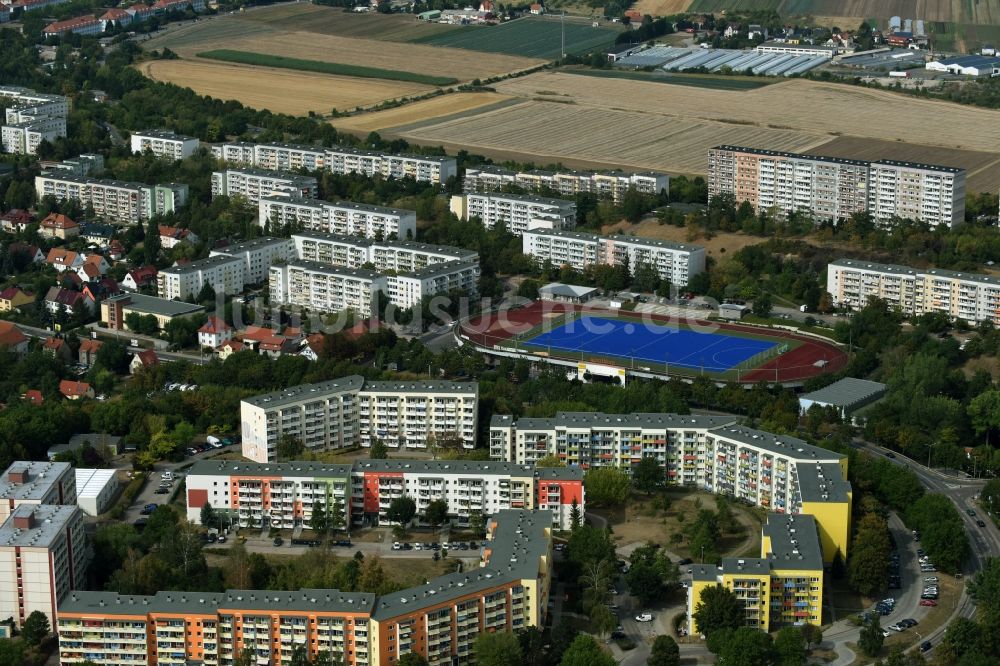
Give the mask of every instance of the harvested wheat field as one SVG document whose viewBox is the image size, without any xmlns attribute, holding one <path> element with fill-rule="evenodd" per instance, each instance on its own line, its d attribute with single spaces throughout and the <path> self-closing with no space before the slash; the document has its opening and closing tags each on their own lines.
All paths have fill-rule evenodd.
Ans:
<svg viewBox="0 0 1000 666">
<path fill-rule="evenodd" d="M 380 41 L 274 28 L 264 23 L 227 17 L 221 19 L 199 22 L 156 37 L 143 45 L 148 49 L 169 48 L 183 57 L 193 60 L 199 52 L 217 49 L 226 49 L 337 63 L 450 77 L 465 81 L 530 68 L 544 61 L 514 56 L 494 54 L 488 57 L 462 50 L 387 41 Z"/>
<path fill-rule="evenodd" d="M 691 88 L 682 90 L 669 85 L 620 79 L 605 79 L 597 86 L 588 78 L 566 73 L 545 72 L 501 82 L 495 86 L 497 92 L 521 98 L 554 98 L 583 106 L 615 110 L 637 111 L 643 114 L 734 123 L 763 128 L 781 129 L 838 136 L 856 136 L 982 151 L 1000 151 L 1000 112 L 941 101 L 917 99 L 895 93 L 840 84 L 798 80 L 786 81 L 750 91 L 731 91 Z"/>
<path fill-rule="evenodd" d="M 376 131 L 421 122 L 430 118 L 438 118 L 445 114 L 453 114 L 465 112 L 506 101 L 508 97 L 494 93 L 454 93 L 419 101 L 400 107 L 348 117 L 335 119 L 330 122 L 339 130 L 365 132 Z"/>
<path fill-rule="evenodd" d="M 637 0 L 637 2 L 631 7 L 645 15 L 656 16 L 669 16 L 685 12 L 691 4 L 693 0 Z"/>
<path fill-rule="evenodd" d="M 406 13 L 389 14 L 344 12 L 342 8 L 298 2 L 262 7 L 234 19 L 240 21 L 265 23 L 271 27 L 294 31 L 302 31 L 369 39 L 376 39 L 401 42 L 462 29 L 462 27 L 422 21 L 412 14 Z"/>
<path fill-rule="evenodd" d="M 184 60 L 162 60 L 141 63 L 140 72 L 155 80 L 164 81 L 191 88 L 198 93 L 228 100 L 236 100 L 250 107 L 295 115 L 304 115 L 311 111 L 326 115 L 334 108 L 343 110 L 377 103 L 381 101 L 431 91 L 432 86 L 386 80 L 354 78 L 275 69 Z"/>
<path fill-rule="evenodd" d="M 526 100 L 520 103 L 425 123 L 397 129 L 401 136 L 432 144 L 452 142 L 476 150 L 494 148 L 526 155 L 538 162 L 577 160 L 643 169 L 655 169 L 688 173 L 705 172 L 708 148 L 717 144 L 745 142 L 777 150 L 801 151 L 828 141 L 828 136 L 813 133 L 752 127 L 618 110 L 611 110 L 551 101 Z"/>
</svg>

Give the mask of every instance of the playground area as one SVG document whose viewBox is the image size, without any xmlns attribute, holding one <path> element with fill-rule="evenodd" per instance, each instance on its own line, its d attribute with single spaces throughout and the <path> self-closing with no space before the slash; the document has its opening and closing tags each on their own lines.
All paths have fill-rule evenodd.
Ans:
<svg viewBox="0 0 1000 666">
<path fill-rule="evenodd" d="M 609 365 L 629 371 L 680 377 L 706 376 L 719 380 L 753 383 L 761 380 L 780 383 L 799 382 L 816 375 L 841 369 L 847 362 L 847 355 L 831 343 L 781 329 L 697 319 L 679 319 L 629 311 L 601 310 L 563 303 L 538 301 L 526 306 L 472 318 L 463 324 L 460 332 L 462 337 L 487 352 L 491 350 L 529 354 L 544 359 Z"/>
</svg>

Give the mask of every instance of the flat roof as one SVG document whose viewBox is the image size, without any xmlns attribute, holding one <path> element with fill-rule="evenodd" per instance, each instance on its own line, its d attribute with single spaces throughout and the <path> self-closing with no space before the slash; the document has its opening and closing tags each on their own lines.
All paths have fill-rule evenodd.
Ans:
<svg viewBox="0 0 1000 666">
<path fill-rule="evenodd" d="M 804 461 L 817 460 L 835 462 L 845 457 L 829 450 L 813 446 L 798 438 L 770 433 L 750 428 L 740 425 L 730 425 L 711 430 L 713 435 L 724 437 L 738 443 L 753 446 L 774 454 L 783 455 L 797 461 Z"/>
<path fill-rule="evenodd" d="M 71 469 L 71 464 L 64 462 L 34 461 L 14 461 L 4 472 L 0 478 L 0 499 L 34 501 L 43 499 L 62 476 Z M 11 471 L 27 471 L 27 484 L 14 483 L 10 479 Z"/>
<path fill-rule="evenodd" d="M 479 255 L 477 251 L 454 246 L 429 244 L 416 241 L 404 240 L 384 240 L 372 242 L 373 247 L 377 250 L 381 248 L 395 248 L 401 250 L 406 250 L 423 253 L 433 253 L 453 256 L 457 258 L 462 258 L 469 259 L 474 258 L 478 260 Z"/>
<path fill-rule="evenodd" d="M 59 604 L 59 612 L 99 616 L 130 615 L 153 613 L 167 613 L 183 615 L 214 614 L 222 610 L 247 611 L 260 611 L 269 615 L 276 610 L 295 612 L 340 612 L 369 614 L 375 601 L 375 594 L 358 592 L 345 592 L 335 589 L 318 589 L 304 588 L 294 592 L 285 592 L 265 590 L 228 590 L 224 593 L 176 591 L 162 591 L 152 596 L 122 595 L 112 592 L 74 591 Z"/>
<path fill-rule="evenodd" d="M 312 260 L 300 260 L 288 261 L 287 267 L 300 269 L 323 273 L 329 275 L 335 275 L 358 278 L 373 281 L 383 277 L 383 274 L 376 271 L 364 268 L 354 268 L 328 264 Z"/>
<path fill-rule="evenodd" d="M 808 400 L 829 405 L 847 408 L 864 403 L 874 398 L 884 395 L 886 390 L 886 385 L 881 383 L 857 378 L 845 377 L 821 389 L 801 395 L 799 400 Z"/>
<path fill-rule="evenodd" d="M 822 570 L 823 566 L 822 550 L 819 539 L 816 521 L 812 515 L 802 514 L 778 514 L 772 513 L 767 515 L 767 521 L 763 529 L 764 536 L 769 537 L 771 542 L 771 551 L 766 558 L 774 569 L 793 569 Z"/>
<path fill-rule="evenodd" d="M 17 506 L 0 528 L 0 547 L 43 548 L 50 548 L 63 533 L 67 525 L 74 517 L 79 517 L 77 505 L 22 504 Z M 29 516 L 33 516 L 33 527 L 25 529 L 13 526 L 15 519 Z"/>
<path fill-rule="evenodd" d="M 747 557 L 743 558 L 722 558 L 721 565 L 722 573 L 737 576 L 741 574 L 750 575 L 769 575 L 771 570 L 770 562 L 765 558 L 758 558 Z"/>
<path fill-rule="evenodd" d="M 307 230 L 301 230 L 293 233 L 291 237 L 293 240 L 297 238 L 309 239 L 359 247 L 369 247 L 375 244 L 374 240 L 363 237 L 350 236 L 336 233 Z"/>
<path fill-rule="evenodd" d="M 415 215 L 415 211 L 406 210 L 361 203 L 342 201 L 329 201 L 291 196 L 273 195 L 261 196 L 261 201 L 275 202 L 303 206 L 321 208 L 325 207 L 361 211 L 386 215 L 402 216 L 407 215 Z M 297 235 L 304 232 L 296 232 Z"/>
<path fill-rule="evenodd" d="M 848 259 L 839 259 L 828 264 L 832 266 L 837 266 L 859 270 L 870 271 L 898 275 L 903 275 L 916 278 L 925 276 L 959 280 L 986 285 L 1000 286 L 1000 277 L 985 274 L 954 271 L 939 268 L 921 269 L 906 266 Z"/>
<path fill-rule="evenodd" d="M 714 565 L 700 564 L 695 564 L 690 567 L 693 581 L 708 582 L 717 582 L 719 574 L 721 573 L 721 568 Z"/>
<path fill-rule="evenodd" d="M 686 428 L 711 430 L 738 421 L 733 417 L 728 417 L 701 415 L 684 415 L 664 413 L 605 414 L 600 412 L 558 412 L 554 418 L 521 418 L 513 425 L 520 430 L 563 428 L 639 428 L 643 429 Z"/>
<path fill-rule="evenodd" d="M 292 243 L 291 239 L 270 237 L 260 237 L 254 239 L 237 242 L 221 248 L 216 248 L 211 251 L 210 256 L 225 255 L 231 256 L 237 253 L 249 252 L 264 247 L 286 245 Z"/>
<path fill-rule="evenodd" d="M 384 159 L 401 159 L 432 162 L 442 164 L 456 161 L 456 158 L 445 156 L 431 156 L 408 154 L 396 154 L 373 151 L 368 151 L 344 147 L 336 146 L 325 149 L 328 155 L 337 155 L 335 154 L 377 157 Z"/>
<path fill-rule="evenodd" d="M 184 274 L 196 272 L 203 269 L 228 263 L 236 262 L 242 264 L 242 258 L 226 255 L 215 255 L 207 258 L 196 260 L 186 264 L 166 268 L 159 270 L 160 274 Z"/>
<path fill-rule="evenodd" d="M 711 150 L 722 150 L 736 152 L 740 152 L 762 156 L 809 160 L 854 166 L 869 167 L 871 163 L 870 161 L 814 155 L 802 153 L 797 153 L 754 148 L 743 146 L 725 144 L 723 145 L 714 146 Z"/>
<path fill-rule="evenodd" d="M 117 483 L 117 477 L 116 470 L 110 469 L 82 469 L 78 468 L 75 470 L 77 494 L 78 499 L 87 498 L 95 498 L 99 496 L 109 484 Z"/>
<path fill-rule="evenodd" d="M 305 176 L 294 173 L 275 170 L 269 170 L 252 167 L 240 167 L 222 170 L 215 173 L 228 175 L 230 173 L 249 175 L 260 177 L 266 177 L 277 180 L 285 180 L 291 182 L 310 182 L 314 184 L 318 181 L 312 176 Z"/>
<path fill-rule="evenodd" d="M 307 461 L 291 461 L 280 463 L 261 463 L 241 461 L 231 461 L 199 460 L 192 465 L 187 472 L 187 476 L 221 476 L 238 474 L 257 475 L 279 475 L 285 477 L 314 477 L 349 478 L 353 468 L 353 464 L 336 464 Z"/>
<path fill-rule="evenodd" d="M 364 378 L 359 375 L 351 375 L 342 378 L 309 384 L 303 384 L 273 392 L 247 398 L 242 401 L 253 406 L 271 408 L 275 408 L 293 404 L 309 399 L 321 399 L 328 395 L 333 395 L 350 391 L 359 391 L 364 384 Z"/>
<path fill-rule="evenodd" d="M 566 284 L 556 282 L 541 286 L 538 291 L 555 295 L 574 298 L 578 298 L 590 295 L 598 291 L 596 287 L 590 287 Z"/>
<path fill-rule="evenodd" d="M 353 471 L 357 473 L 368 472 L 392 472 L 434 474 L 468 474 L 490 476 L 528 476 L 540 479 L 583 480 L 583 472 L 581 468 L 562 467 L 540 468 L 530 465 L 501 461 L 412 460 L 395 459 L 365 459 L 354 462 Z"/>
<path fill-rule="evenodd" d="M 124 307 L 133 311 L 164 316 L 177 316 L 205 311 L 203 306 L 179 301 L 168 300 L 135 292 L 110 297 L 103 302 L 110 304 L 123 300 L 130 301 Z"/>
<path fill-rule="evenodd" d="M 572 206 L 575 209 L 576 203 L 570 200 L 542 197 L 534 195 L 524 194 L 511 194 L 496 192 L 467 192 L 466 196 L 484 197 L 494 199 L 502 199 L 564 208 Z"/>
<path fill-rule="evenodd" d="M 803 501 L 814 502 L 847 502 L 852 489 L 851 484 L 844 479 L 841 467 L 836 463 L 829 463 L 803 464 L 796 464 L 800 493 Z"/>
<path fill-rule="evenodd" d="M 471 394 L 478 395 L 479 384 L 475 381 L 468 382 L 437 380 L 415 380 L 409 381 L 389 380 L 387 381 L 365 381 L 362 392 L 369 393 L 432 393 Z"/>
<path fill-rule="evenodd" d="M 136 131 L 131 133 L 132 136 L 157 138 L 181 141 L 197 141 L 198 139 L 194 137 L 176 134 L 175 131 L 163 129 L 150 129 L 152 130 Z"/>
<path fill-rule="evenodd" d="M 445 275 L 471 268 L 478 268 L 478 261 L 474 261 L 467 259 L 455 259 L 431 264 L 411 271 L 399 273 L 399 277 L 408 277 L 416 279 L 423 279 L 441 275 Z"/>
</svg>

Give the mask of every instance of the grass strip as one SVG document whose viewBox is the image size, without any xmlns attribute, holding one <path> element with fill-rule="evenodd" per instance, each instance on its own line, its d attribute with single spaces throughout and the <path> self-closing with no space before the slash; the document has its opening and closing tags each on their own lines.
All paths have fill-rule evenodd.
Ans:
<svg viewBox="0 0 1000 666">
<path fill-rule="evenodd" d="M 653 72 L 621 70 L 566 69 L 564 73 L 601 78 L 612 78 L 705 88 L 709 89 L 738 91 L 753 90 L 773 84 L 775 80 L 757 80 L 747 77 L 729 77 L 722 75 L 716 76 L 697 74 L 670 74 L 663 72 Z"/>
<path fill-rule="evenodd" d="M 456 78 L 433 76 L 411 72 L 399 71 L 355 65 L 302 59 L 266 54 L 226 49 L 219 49 L 197 53 L 197 57 L 243 64 L 321 73 L 335 75 L 409 82 L 438 86 L 452 85 L 458 82 Z"/>
</svg>

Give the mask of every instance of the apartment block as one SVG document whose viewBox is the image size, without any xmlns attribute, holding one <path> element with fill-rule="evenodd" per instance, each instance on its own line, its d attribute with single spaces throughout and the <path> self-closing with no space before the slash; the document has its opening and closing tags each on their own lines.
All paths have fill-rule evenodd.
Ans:
<svg viewBox="0 0 1000 666">
<path fill-rule="evenodd" d="M 705 270 L 705 250 L 702 246 L 627 236 L 605 236 L 565 230 L 535 229 L 522 233 L 523 253 L 533 257 L 540 263 L 550 262 L 555 266 L 569 266 L 581 272 L 594 265 L 626 265 L 633 276 L 640 265 L 647 265 L 655 269 L 661 278 L 679 286 L 687 285 L 690 279 Z"/>
<path fill-rule="evenodd" d="M 203 461 L 195 464 L 187 476 L 187 518 L 193 522 L 200 522 L 201 509 L 207 502 L 216 511 L 231 517 L 243 527 L 256 527 L 262 524 L 290 530 L 298 525 L 309 525 L 314 507 L 322 506 L 328 513 L 336 508 L 343 520 L 342 525 L 372 525 L 387 522 L 386 512 L 393 499 L 405 495 L 415 500 L 419 522 L 430 501 L 443 500 L 448 504 L 450 520 L 466 527 L 473 511 L 487 517 L 512 507 L 550 512 L 555 526 L 565 529 L 570 527 L 574 501 L 582 517 L 585 513 L 583 471 L 578 468 L 540 468 L 504 462 L 379 460 L 358 460 L 351 464 L 330 464 L 311 462 L 261 463 Z"/>
<path fill-rule="evenodd" d="M 447 262 L 458 261 L 479 263 L 478 252 L 450 246 L 435 245 L 403 240 L 385 240 L 377 241 L 351 236 L 320 232 L 303 231 L 292 234 L 296 258 L 350 267 L 358 267 L 369 262 L 377 271 L 412 271 Z"/>
<path fill-rule="evenodd" d="M 0 526 L 0 613 L 4 618 L 11 617 L 19 627 L 34 610 L 44 613 L 53 627 L 56 623 L 58 602 L 65 598 L 71 590 L 84 586 L 88 557 L 83 526 L 82 511 L 75 505 L 22 504 L 17 506 Z"/>
<path fill-rule="evenodd" d="M 478 283 L 480 275 L 480 268 L 478 262 L 463 261 L 455 260 L 423 267 L 412 271 L 390 275 L 388 279 L 388 294 L 391 302 L 401 308 L 407 309 L 419 306 L 424 298 L 458 292 L 463 292 L 468 298 L 475 298 L 478 294 Z"/>
<path fill-rule="evenodd" d="M 363 268 L 350 268 L 330 265 L 312 261 L 295 260 L 283 265 L 270 267 L 268 280 L 270 300 L 273 305 L 286 305 L 324 313 L 352 311 L 361 318 L 369 318 L 374 314 L 373 306 L 378 292 L 388 293 L 388 278 L 378 272 Z"/>
<path fill-rule="evenodd" d="M 309 199 L 314 198 L 317 192 L 317 182 L 315 178 L 284 172 L 250 168 L 243 168 L 212 172 L 212 196 L 238 196 L 253 204 L 258 204 L 261 198 L 277 193 L 287 193 L 297 197 Z"/>
<path fill-rule="evenodd" d="M 835 305 L 862 308 L 873 298 L 883 299 L 890 306 L 908 316 L 916 316 L 936 312 L 974 324 L 987 321 L 1000 326 L 1000 278 L 983 274 L 958 272 L 939 269 L 917 269 L 907 266 L 841 259 L 827 265 L 827 289 Z"/>
<path fill-rule="evenodd" d="M 148 130 L 134 133 L 130 136 L 131 152 L 139 154 L 149 151 L 157 157 L 166 159 L 177 160 L 189 157 L 195 153 L 201 142 L 196 138 L 176 134 L 172 131 L 166 130 Z"/>
<path fill-rule="evenodd" d="M 416 235 L 416 215 L 414 211 L 348 202 L 332 202 L 312 200 L 293 196 L 266 196 L 259 201 L 259 220 L 262 227 L 269 222 L 272 227 L 289 225 L 302 230 L 375 239 L 413 239 Z"/>
<path fill-rule="evenodd" d="M 720 566 L 692 565 L 692 584 L 688 589 L 688 630 L 691 635 L 701 633 L 694 619 L 694 612 L 705 589 L 720 585 L 733 592 L 743 607 L 745 625 L 768 632 L 787 626 L 799 626 L 806 623 L 820 626 L 822 622 L 824 568 L 816 522 L 812 516 L 769 514 L 762 530 L 761 556 L 757 558 L 723 558 Z"/>
<path fill-rule="evenodd" d="M 307 450 L 318 451 L 370 445 L 372 438 L 379 438 L 391 447 L 426 448 L 429 434 L 437 438 L 460 438 L 463 447 L 470 448 L 474 445 L 478 414 L 478 386 L 473 382 L 424 381 L 406 382 L 369 382 L 358 375 L 320 383 L 302 385 L 246 399 L 240 403 L 244 456 L 258 462 L 275 462 L 278 439 L 286 435 L 300 439 Z"/>
<path fill-rule="evenodd" d="M 69 109 L 69 99 L 60 95 L 37 93 L 29 89 L 15 86 L 0 86 L 0 104 L 5 110 L 5 121 L 0 129 L 3 152 L 22 154 L 36 154 L 38 146 L 42 141 L 52 141 L 67 134 L 66 119 Z"/>
<path fill-rule="evenodd" d="M 664 469 L 666 483 L 724 494 L 777 513 L 798 514 L 809 510 L 821 523 L 825 546 L 823 555 L 829 563 L 838 549 L 846 557 L 848 543 L 851 497 L 846 457 L 810 445 L 801 440 L 743 427 L 726 417 L 653 414 L 610 415 L 599 413 L 560 412 L 552 419 L 524 418 L 514 421 L 510 416 L 494 416 L 490 425 L 490 458 L 531 465 L 544 456 L 556 456 L 568 465 L 584 468 L 612 466 L 628 472 L 644 457 L 653 457 Z M 828 513 L 817 514 L 814 505 L 828 503 Z"/>
<path fill-rule="evenodd" d="M 645 194 L 656 195 L 669 192 L 669 175 L 651 172 L 637 173 L 606 173 L 570 170 L 557 172 L 539 171 L 528 171 L 518 172 L 491 166 L 466 169 L 463 186 L 465 192 L 476 192 L 497 191 L 505 186 L 514 185 L 535 191 L 551 190 L 568 197 L 580 193 L 591 193 L 603 198 L 609 198 L 619 204 L 629 189 Z"/>
<path fill-rule="evenodd" d="M 198 295 L 204 284 L 209 283 L 217 294 L 233 295 L 242 292 L 246 283 L 246 273 L 245 262 L 242 257 L 218 255 L 178 266 L 173 266 L 159 271 L 157 278 L 157 292 L 160 299 L 173 300 L 187 300 Z"/>
<path fill-rule="evenodd" d="M 77 500 L 76 482 L 74 470 L 68 462 L 15 461 L 0 475 L 0 521 L 6 520 L 15 509 L 22 505 L 75 505 Z"/>
<path fill-rule="evenodd" d="M 388 666 L 410 651 L 424 656 L 432 666 L 471 662 L 475 638 L 484 633 L 544 626 L 552 575 L 552 527 L 543 513 L 525 510 L 500 511 L 489 523 L 478 568 L 437 577 L 422 585 L 378 597 L 372 594 L 343 592 L 333 589 L 304 589 L 294 592 L 259 590 L 229 590 L 222 593 L 160 592 L 153 596 L 130 596 L 107 592 L 75 591 L 58 606 L 59 662 L 66 666 L 91 660 L 104 664 L 182 664 L 194 662 L 210 666 L 231 664 L 249 649 L 258 664 L 290 665 L 294 648 L 304 645 L 311 660 L 326 652 L 347 666 Z"/>
<path fill-rule="evenodd" d="M 263 283 L 267 278 L 269 270 L 274 264 L 286 262 L 294 256 L 294 243 L 290 239 L 266 237 L 262 237 L 233 244 L 210 252 L 210 257 L 222 256 L 242 259 L 244 264 L 244 282 L 251 284 Z"/>
<path fill-rule="evenodd" d="M 49 170 L 55 170 L 77 176 L 87 176 L 104 169 L 104 159 L 103 155 L 95 153 L 79 154 L 76 158 L 68 159 L 49 167 Z"/>
<path fill-rule="evenodd" d="M 503 225 L 509 233 L 520 236 L 526 231 L 542 228 L 547 229 L 570 229 L 576 225 L 576 205 L 572 201 L 534 196 L 496 193 L 478 193 L 451 196 L 451 210 L 459 219 L 466 220 L 476 218 L 488 229 L 492 229 L 499 224 Z"/>
<path fill-rule="evenodd" d="M 212 152 L 214 157 L 236 165 L 283 171 L 296 171 L 302 169 L 311 171 L 325 168 L 326 154 L 325 148 L 282 143 L 266 144 L 242 143 L 228 143 L 212 146 Z"/>
<path fill-rule="evenodd" d="M 139 183 L 96 179 L 71 175 L 58 170 L 35 177 L 36 192 L 39 198 L 49 195 L 59 200 L 77 200 L 84 207 L 90 205 L 98 217 L 120 224 L 135 224 L 146 221 L 155 213 L 168 213 L 187 202 L 188 186 L 181 184 L 172 184 L 149 186 Z"/>
<path fill-rule="evenodd" d="M 955 168 L 884 160 L 875 162 L 771 151 L 725 145 L 708 150 L 708 187 L 710 200 L 722 194 L 734 195 L 737 205 L 748 201 L 757 211 L 768 210 L 783 214 L 795 211 L 809 212 L 818 220 L 841 221 L 856 213 L 870 213 L 878 224 L 889 224 L 897 218 L 908 218 L 928 223 L 932 226 L 943 225 L 951 227 L 964 222 L 965 170 Z"/>
<path fill-rule="evenodd" d="M 400 155 L 370 151 L 357 150 L 340 147 L 334 147 L 326 150 L 326 169 L 336 174 L 360 173 L 372 177 L 377 176 L 400 179 L 409 177 L 419 182 L 427 182 L 435 184 L 444 184 L 450 177 L 457 177 L 457 162 L 455 158 L 438 156 Z"/>
</svg>

